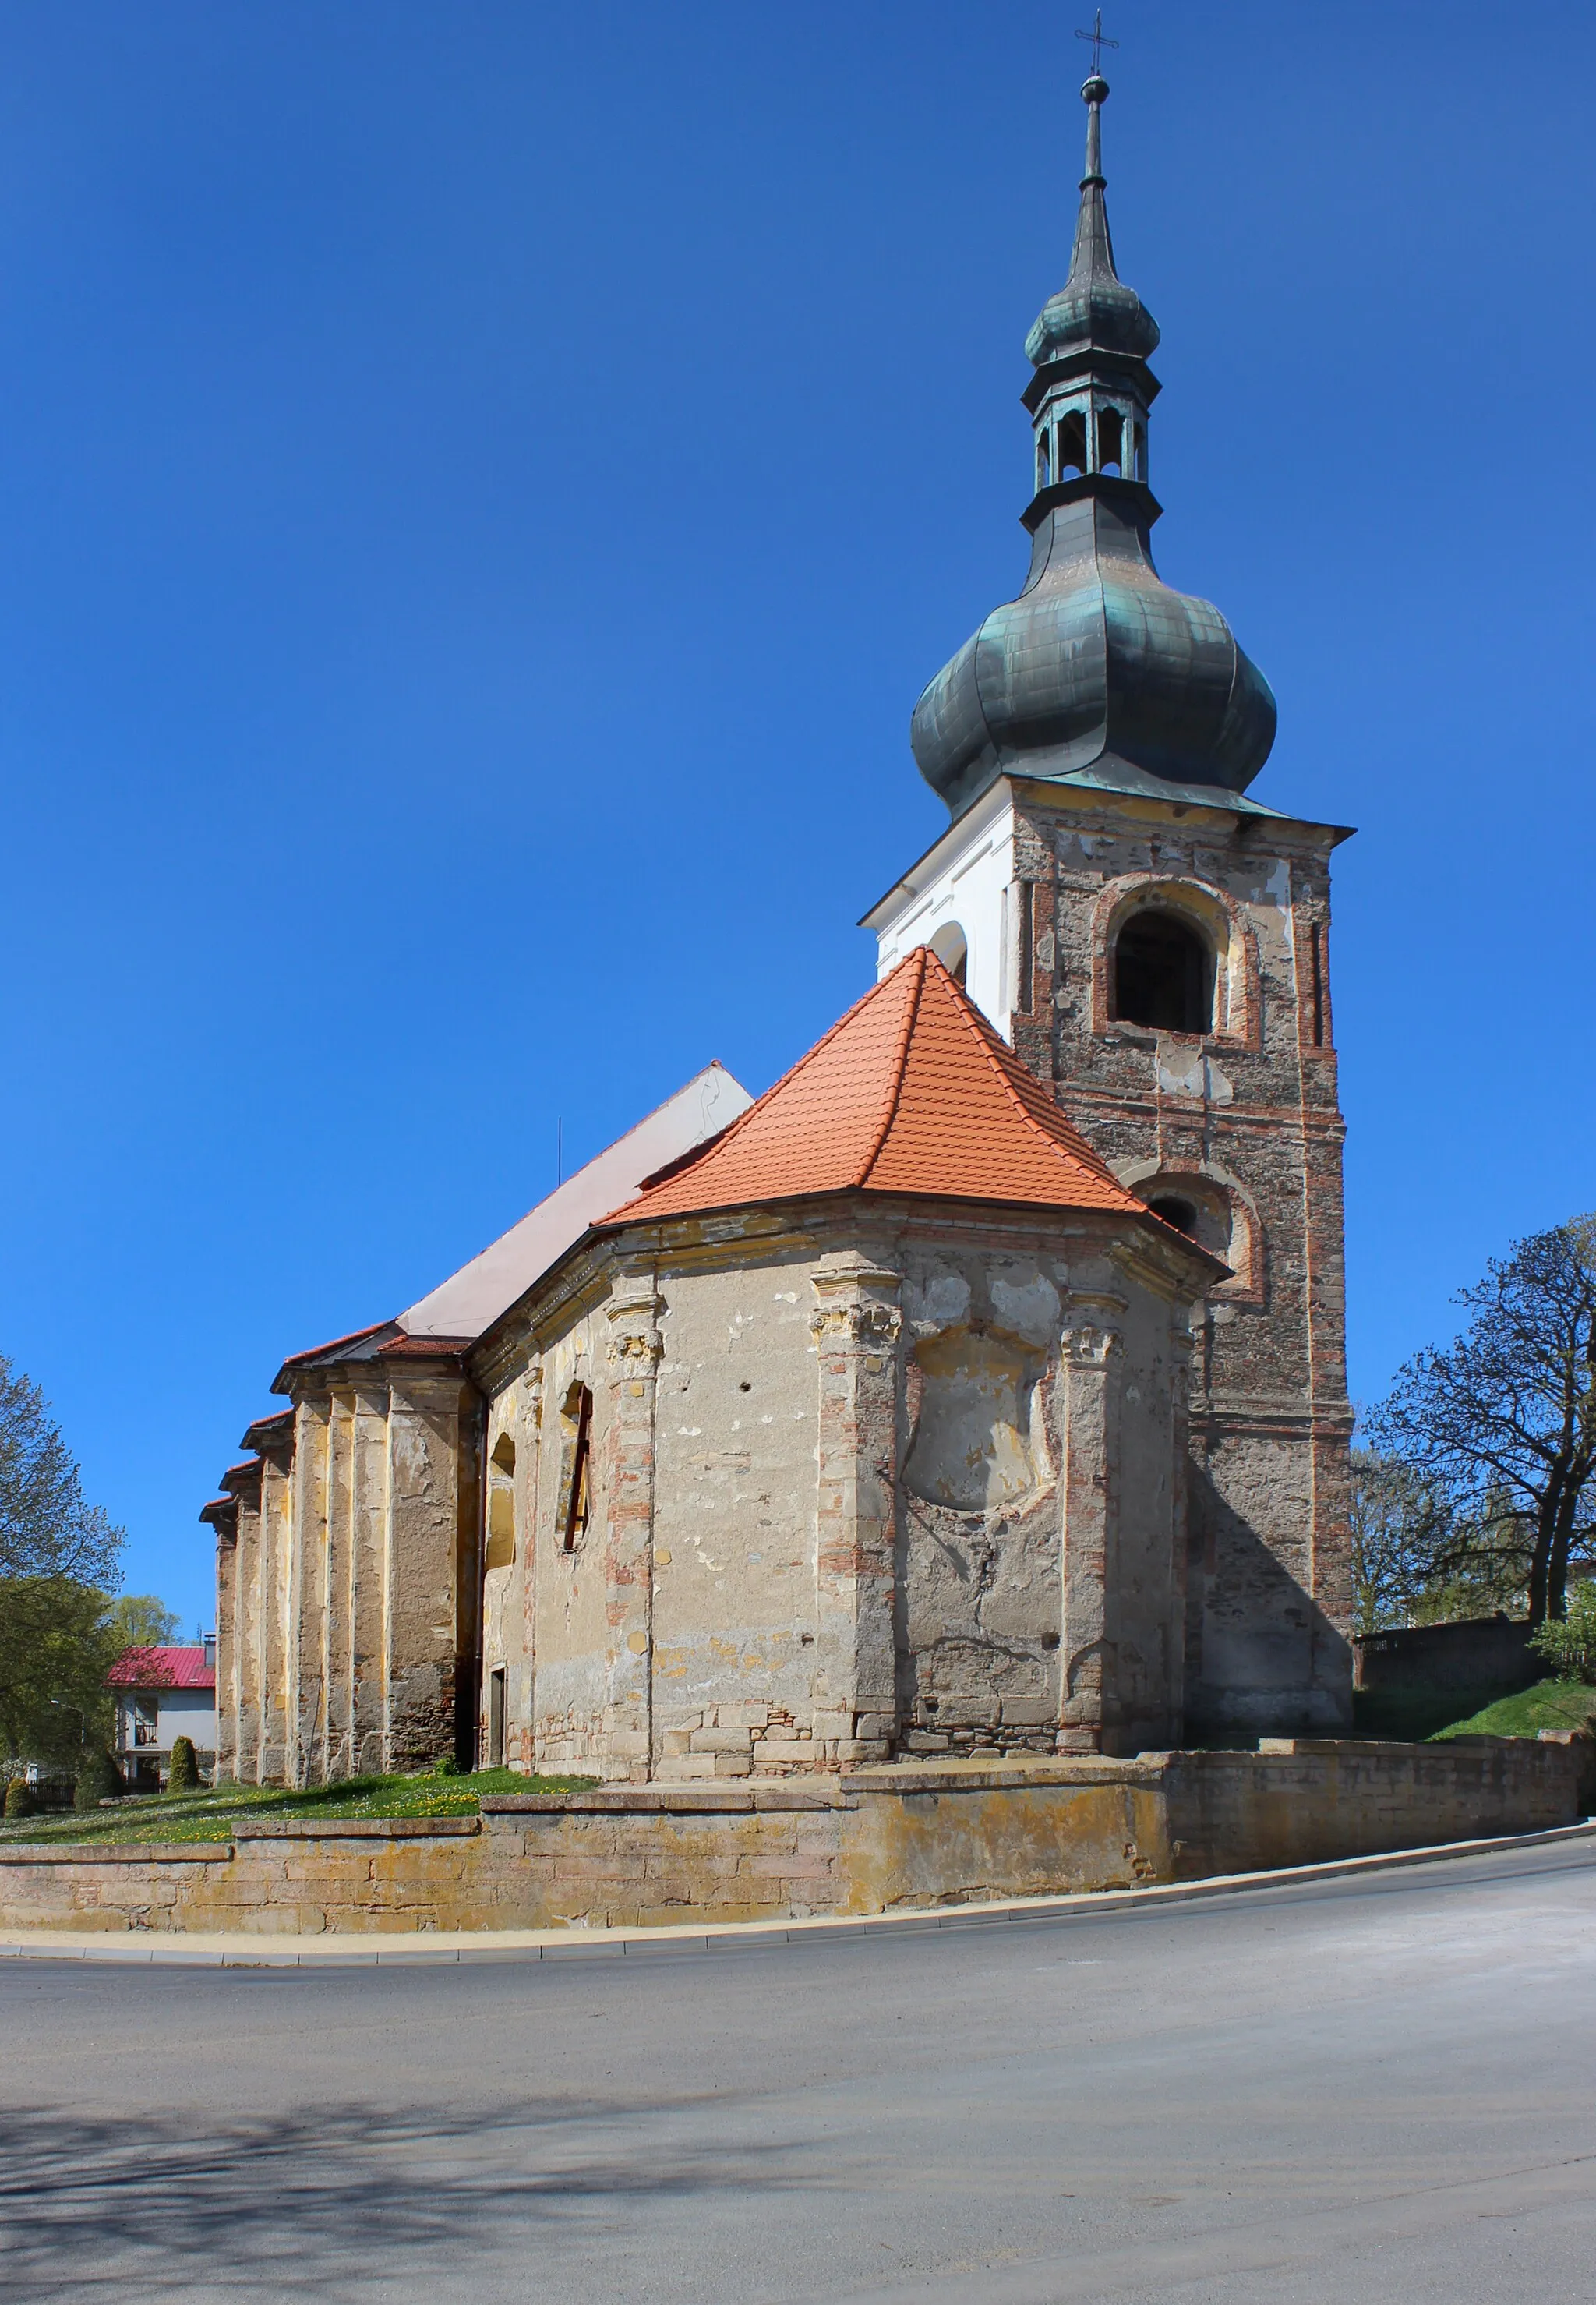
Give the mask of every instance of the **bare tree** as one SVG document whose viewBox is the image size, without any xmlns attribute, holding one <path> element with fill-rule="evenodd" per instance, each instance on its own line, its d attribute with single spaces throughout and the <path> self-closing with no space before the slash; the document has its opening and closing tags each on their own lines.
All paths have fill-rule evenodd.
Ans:
<svg viewBox="0 0 1596 2305">
<path fill-rule="evenodd" d="M 1569 1559 L 1596 1531 L 1589 1489 L 1596 1458 L 1596 1216 L 1584 1216 L 1520 1241 L 1456 1300 L 1473 1317 L 1449 1348 L 1429 1348 L 1404 1365 L 1388 1397 L 1367 1420 L 1367 1437 L 1380 1456 L 1398 1460 L 1431 1502 L 1427 1535 L 1428 1579 L 1520 1586 L 1532 1626 L 1564 1615 Z"/>
<path fill-rule="evenodd" d="M 1405 1462 L 1365 1447 L 1352 1450 L 1349 1517 L 1356 1630 L 1363 1636 L 1409 1623 L 1430 1581 L 1440 1513 L 1429 1489 Z"/>
</svg>

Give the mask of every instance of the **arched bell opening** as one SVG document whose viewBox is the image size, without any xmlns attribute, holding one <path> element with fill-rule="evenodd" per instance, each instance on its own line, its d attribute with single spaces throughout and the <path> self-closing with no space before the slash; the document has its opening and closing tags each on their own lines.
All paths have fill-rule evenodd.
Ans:
<svg viewBox="0 0 1596 2305">
<path fill-rule="evenodd" d="M 1251 1261 L 1247 1214 L 1221 1183 L 1199 1173 L 1164 1171 L 1137 1184 L 1135 1188 L 1153 1214 L 1231 1269 L 1244 1286 Z M 1234 1292 L 1235 1281 L 1218 1284 Z"/>
<path fill-rule="evenodd" d="M 1206 940 L 1192 922 L 1170 910 L 1150 907 L 1131 914 L 1118 931 L 1113 949 L 1109 1014 L 1113 1020 L 1194 1036 L 1213 1031 L 1215 957 Z"/>
<path fill-rule="evenodd" d="M 961 989 L 967 982 L 968 954 L 967 941 L 960 923 L 950 921 L 942 924 L 929 940 L 929 948 L 943 964 Z"/>
<path fill-rule="evenodd" d="M 1123 467 L 1125 425 L 1120 412 L 1105 406 L 1097 412 L 1098 469 L 1100 472 L 1120 474 Z"/>
<path fill-rule="evenodd" d="M 1083 474 L 1089 469 L 1085 416 L 1082 411 L 1070 411 L 1061 420 L 1057 428 L 1057 477 L 1061 481 L 1072 472 Z"/>
</svg>

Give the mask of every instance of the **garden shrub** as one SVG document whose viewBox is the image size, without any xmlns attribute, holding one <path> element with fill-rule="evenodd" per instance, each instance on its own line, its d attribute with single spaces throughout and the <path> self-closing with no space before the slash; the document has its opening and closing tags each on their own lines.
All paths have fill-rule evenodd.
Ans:
<svg viewBox="0 0 1596 2305">
<path fill-rule="evenodd" d="M 1596 1581 L 1586 1579 L 1576 1584 L 1568 1598 L 1566 1614 L 1560 1620 L 1548 1620 L 1531 1638 L 1530 1646 L 1565 1679 L 1596 1684 Z"/>
<path fill-rule="evenodd" d="M 107 1752 L 91 1748 L 85 1751 L 81 1759 L 74 1785 L 73 1809 L 79 1814 L 95 1811 L 102 1799 L 113 1797 L 123 1790 L 120 1772 Z"/>
<path fill-rule="evenodd" d="M 7 1782 L 4 1797 L 4 1814 L 6 1820 L 23 1818 L 32 1815 L 34 1805 L 26 1779 L 20 1775 L 13 1775 Z"/>
<path fill-rule="evenodd" d="M 196 1749 L 191 1739 L 185 1735 L 178 1735 L 173 1745 L 170 1762 L 167 1790 L 171 1795 L 198 1790 L 200 1782 Z"/>
</svg>

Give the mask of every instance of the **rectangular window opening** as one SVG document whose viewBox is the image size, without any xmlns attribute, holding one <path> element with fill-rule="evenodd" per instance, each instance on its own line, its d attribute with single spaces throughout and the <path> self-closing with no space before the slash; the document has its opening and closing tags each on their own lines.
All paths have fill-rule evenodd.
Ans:
<svg viewBox="0 0 1596 2305">
<path fill-rule="evenodd" d="M 1017 895 L 1017 1011 L 1023 1014 L 1032 1014 L 1034 1007 L 1033 981 L 1034 959 L 1034 884 L 1027 880 L 1015 883 Z"/>
<path fill-rule="evenodd" d="M 564 1549 L 571 1552 L 588 1526 L 590 1510 L 590 1430 L 593 1393 L 584 1383 L 573 1385 L 562 1416 L 565 1429 L 565 1457 L 561 1490 L 561 1539 Z"/>
<path fill-rule="evenodd" d="M 505 1761 L 506 1697 L 506 1669 L 501 1666 L 493 1669 L 489 1675 L 488 1741 L 488 1766 L 503 1767 Z"/>
</svg>

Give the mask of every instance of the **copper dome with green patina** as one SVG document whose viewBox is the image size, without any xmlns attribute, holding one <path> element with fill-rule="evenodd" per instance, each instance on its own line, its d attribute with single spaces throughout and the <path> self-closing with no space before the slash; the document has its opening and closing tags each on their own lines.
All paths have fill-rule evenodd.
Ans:
<svg viewBox="0 0 1596 2305">
<path fill-rule="evenodd" d="M 957 817 L 1001 774 L 1156 790 L 1167 787 L 1241 794 L 1269 757 L 1278 724 L 1274 695 L 1215 606 L 1164 584 L 1150 556 L 1150 532 L 1161 510 L 1145 479 L 1146 413 L 1159 387 L 1145 363 L 1160 339 L 1156 321 L 1116 271 L 1100 161 L 1100 110 L 1108 85 L 1095 73 L 1082 91 L 1088 108 L 1087 154 L 1069 278 L 1033 323 L 1025 348 L 1036 372 L 1024 396 L 1037 430 L 1038 488 L 1023 518 L 1032 537 L 1031 569 L 1021 596 L 994 610 L 923 693 L 913 715 L 911 740 L 920 770 Z M 1079 455 L 1081 470 L 1065 471 L 1065 455 Z"/>
</svg>

